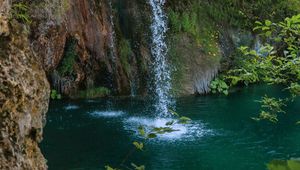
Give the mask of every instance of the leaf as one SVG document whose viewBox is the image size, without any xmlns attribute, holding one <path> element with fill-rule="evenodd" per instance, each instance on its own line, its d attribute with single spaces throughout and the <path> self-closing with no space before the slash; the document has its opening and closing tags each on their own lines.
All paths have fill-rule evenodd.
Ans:
<svg viewBox="0 0 300 170">
<path fill-rule="evenodd" d="M 165 124 L 166 126 L 170 126 L 174 124 L 176 122 L 173 120 L 171 121 L 170 121 Z"/>
<path fill-rule="evenodd" d="M 268 37 L 272 35 L 272 32 L 270 31 L 268 31 L 264 34 Z"/>
<path fill-rule="evenodd" d="M 135 170 L 145 170 L 145 166 L 144 165 L 138 166 L 136 164 L 132 163 L 131 164 L 133 168 L 134 166 Z"/>
<path fill-rule="evenodd" d="M 256 21 L 255 24 L 259 25 L 263 25 L 262 22 L 258 21 Z"/>
<path fill-rule="evenodd" d="M 191 119 L 187 117 L 183 116 L 184 117 L 180 117 L 179 121 L 177 122 L 181 124 L 187 124 L 190 120 L 191 122 Z"/>
<path fill-rule="evenodd" d="M 270 28 L 266 26 L 262 27 L 262 29 L 263 31 L 270 30 Z"/>
<path fill-rule="evenodd" d="M 270 20 L 266 20 L 265 23 L 265 25 L 269 27 L 270 25 L 271 27 L 272 23 Z"/>
<path fill-rule="evenodd" d="M 169 127 L 155 127 L 154 129 L 153 127 L 153 131 L 158 134 L 162 134 L 174 132 L 175 131 L 179 131 Z"/>
<path fill-rule="evenodd" d="M 300 125 L 300 121 L 299 121 L 295 123 L 297 124 L 295 125 Z"/>
<path fill-rule="evenodd" d="M 143 126 L 139 126 L 138 129 L 139 134 L 143 137 L 145 137 L 146 133 L 145 134 L 145 130 Z"/>
<path fill-rule="evenodd" d="M 179 117 L 179 114 L 176 112 L 170 109 L 169 110 L 169 111 L 171 114 Z"/>
<path fill-rule="evenodd" d="M 254 31 L 258 30 L 262 28 L 261 26 L 256 26 L 258 27 L 254 27 L 253 30 Z"/>
<path fill-rule="evenodd" d="M 151 134 L 148 134 L 147 138 L 149 139 L 156 138 L 158 136 L 154 133 L 149 133 Z"/>
<path fill-rule="evenodd" d="M 55 100 L 57 95 L 57 91 L 55 90 L 51 90 L 51 95 L 50 96 L 52 100 Z"/>
<path fill-rule="evenodd" d="M 141 142 L 142 143 L 137 142 L 133 142 L 133 145 L 139 150 L 143 151 L 144 144 Z"/>
</svg>

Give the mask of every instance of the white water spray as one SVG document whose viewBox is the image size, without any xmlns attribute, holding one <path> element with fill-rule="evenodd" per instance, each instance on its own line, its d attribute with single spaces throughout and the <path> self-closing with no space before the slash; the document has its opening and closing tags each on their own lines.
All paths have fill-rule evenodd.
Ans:
<svg viewBox="0 0 300 170">
<path fill-rule="evenodd" d="M 115 71 L 116 63 L 116 56 L 117 58 L 116 54 L 117 54 L 115 46 L 115 28 L 114 19 L 113 8 L 111 0 L 109 0 L 110 13 L 110 19 L 111 31 L 109 37 L 110 42 L 109 45 L 111 52 L 111 57 L 113 70 Z"/>
<path fill-rule="evenodd" d="M 165 40 L 167 30 L 168 30 L 166 21 L 167 17 L 164 12 L 163 9 L 166 0 L 149 0 L 152 10 L 153 15 L 151 28 L 152 34 L 152 41 L 151 52 L 154 59 L 153 66 L 155 93 L 157 102 L 156 103 L 156 112 L 161 116 L 168 116 L 168 109 L 172 106 L 172 102 L 170 93 L 171 87 L 171 82 L 170 69 L 169 69 L 166 57 L 167 53 L 167 46 Z"/>
</svg>

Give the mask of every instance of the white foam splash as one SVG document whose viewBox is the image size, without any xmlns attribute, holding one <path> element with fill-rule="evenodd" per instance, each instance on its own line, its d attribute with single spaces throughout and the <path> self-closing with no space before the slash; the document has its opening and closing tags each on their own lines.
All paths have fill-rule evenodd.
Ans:
<svg viewBox="0 0 300 170">
<path fill-rule="evenodd" d="M 89 113 L 91 116 L 96 117 L 119 117 L 125 114 L 124 112 L 120 111 L 96 111 Z"/>
<path fill-rule="evenodd" d="M 68 105 L 63 108 L 66 110 L 74 110 L 79 109 L 79 106 L 75 105 Z"/>
<path fill-rule="evenodd" d="M 137 131 L 138 126 L 143 126 L 146 130 L 148 132 L 154 127 L 169 127 L 175 130 L 174 132 L 158 135 L 157 139 L 160 140 L 188 140 L 194 140 L 203 136 L 213 134 L 213 131 L 205 128 L 205 125 L 199 121 L 195 122 L 196 121 L 189 123 L 191 124 L 180 124 L 176 123 L 176 124 L 170 126 L 166 126 L 166 123 L 172 121 L 176 121 L 175 119 L 169 118 L 163 118 L 159 119 L 140 117 L 130 117 L 124 121 L 124 126 L 125 130 L 133 131 Z M 135 134 L 138 135 L 138 132 Z"/>
</svg>

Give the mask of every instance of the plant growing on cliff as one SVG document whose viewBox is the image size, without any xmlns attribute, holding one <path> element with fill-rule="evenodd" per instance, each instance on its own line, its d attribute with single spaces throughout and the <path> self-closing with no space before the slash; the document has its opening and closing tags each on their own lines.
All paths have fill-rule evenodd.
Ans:
<svg viewBox="0 0 300 170">
<path fill-rule="evenodd" d="M 51 90 L 50 97 L 52 100 L 60 100 L 62 98 L 61 94 L 60 94 L 55 90 Z"/>
<path fill-rule="evenodd" d="M 66 44 L 65 50 L 62 61 L 58 68 L 58 71 L 61 76 L 68 76 L 72 74 L 74 70 L 74 65 L 76 62 L 76 58 L 78 58 L 78 56 L 76 50 L 76 45 L 77 43 L 76 39 L 72 38 L 68 40 Z"/>
<path fill-rule="evenodd" d="M 211 82 L 210 87 L 212 91 L 212 93 L 222 93 L 226 95 L 228 95 L 228 91 L 229 87 L 226 82 L 221 79 L 217 78 Z"/>
<path fill-rule="evenodd" d="M 130 69 L 129 58 L 133 53 L 131 47 L 130 42 L 127 40 L 123 38 L 122 38 L 119 43 L 120 51 L 119 50 L 120 54 L 121 63 L 124 68 L 127 75 L 131 74 L 130 73 L 131 67 Z"/>
<path fill-rule="evenodd" d="M 11 18 L 14 19 L 15 19 L 20 22 L 25 24 L 29 24 L 31 23 L 31 19 L 29 13 L 29 8 L 27 4 L 23 2 L 17 2 L 19 3 L 15 3 L 12 5 L 11 16 L 12 14 Z"/>
</svg>

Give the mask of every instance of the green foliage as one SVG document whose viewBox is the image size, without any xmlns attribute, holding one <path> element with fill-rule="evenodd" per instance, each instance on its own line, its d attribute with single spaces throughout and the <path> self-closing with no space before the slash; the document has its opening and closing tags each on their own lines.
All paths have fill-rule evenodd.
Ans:
<svg viewBox="0 0 300 170">
<path fill-rule="evenodd" d="M 191 119 L 187 117 L 183 116 L 179 118 L 178 123 L 181 124 L 186 124 L 190 123 Z M 172 125 L 172 124 L 171 123 L 171 125 Z"/>
<path fill-rule="evenodd" d="M 299 96 L 300 94 L 300 85 L 297 83 L 291 83 L 291 85 L 286 89 L 289 89 L 290 93 L 294 96 L 293 97 Z"/>
<path fill-rule="evenodd" d="M 133 145 L 139 150 L 143 151 L 144 144 L 141 142 L 133 142 Z"/>
<path fill-rule="evenodd" d="M 195 11 L 187 11 L 180 13 L 173 10 L 170 10 L 168 13 L 169 19 L 169 23 L 172 31 L 176 33 L 180 32 L 184 32 L 188 33 L 192 35 L 196 35 L 197 33 L 197 29 L 198 21 L 197 12 Z"/>
<path fill-rule="evenodd" d="M 143 137 L 147 136 L 146 135 L 146 134 L 145 130 L 143 126 L 139 126 L 138 129 L 139 135 Z"/>
<path fill-rule="evenodd" d="M 254 29 L 255 31 L 259 31 L 261 36 L 262 36 L 274 42 L 279 44 L 277 48 L 283 48 L 284 56 L 287 58 L 294 59 L 299 56 L 300 36 L 300 14 L 285 19 L 284 21 L 276 23 L 272 23 L 271 21 L 267 20 L 263 23 L 261 22 L 256 22 L 256 26 Z"/>
<path fill-rule="evenodd" d="M 189 10 L 179 12 L 171 9 L 169 9 L 168 14 L 170 28 L 172 33 L 175 34 L 187 33 L 189 35 L 195 40 L 198 46 L 202 46 L 205 53 L 209 55 L 215 56 L 219 54 L 217 42 L 218 35 L 215 27 L 215 23 L 212 23 L 208 16 L 204 13 L 202 8 L 197 6 L 196 7 L 196 3 L 194 7 L 190 7 Z"/>
<path fill-rule="evenodd" d="M 51 90 L 50 97 L 52 100 L 60 100 L 62 98 L 61 94 L 60 94 L 55 90 Z"/>
<path fill-rule="evenodd" d="M 252 118 L 255 120 L 267 120 L 271 122 L 276 123 L 278 122 L 277 114 L 280 113 L 285 113 L 285 112 L 283 109 L 283 107 L 287 105 L 285 103 L 286 101 L 282 99 L 278 99 L 266 96 L 264 96 L 261 101 L 259 101 L 261 104 L 262 109 L 260 113 L 258 118 Z"/>
<path fill-rule="evenodd" d="M 174 10 L 170 10 L 168 13 L 169 22 L 170 26 L 174 32 L 180 32 L 182 29 L 182 22 L 180 17 L 181 17 L 179 13 L 175 12 Z"/>
<path fill-rule="evenodd" d="M 282 108 L 287 101 L 292 101 L 295 97 L 300 95 L 300 86 L 298 83 L 300 79 L 300 14 L 292 17 L 288 18 L 281 22 L 275 23 L 269 20 L 262 22 L 257 21 L 254 30 L 259 32 L 261 37 L 269 41 L 272 44 L 265 44 L 260 50 L 256 51 L 252 50 L 248 47 L 240 47 L 240 57 L 235 60 L 236 65 L 229 70 L 221 74 L 216 80 L 212 82 L 213 92 L 222 92 L 222 90 L 216 90 L 219 83 L 215 83 L 224 81 L 230 87 L 240 85 L 248 86 L 250 84 L 259 83 L 259 82 L 271 84 L 280 84 L 287 87 L 291 94 L 291 98 L 281 99 L 270 98 L 266 96 L 262 98 L 262 109 L 258 118 L 253 118 L 256 120 L 268 120 L 274 123 L 278 121 L 278 113 L 285 113 Z"/>
<path fill-rule="evenodd" d="M 184 32 L 187 32 L 193 34 L 191 35 L 195 35 L 197 31 L 197 14 L 195 13 L 190 13 L 190 14 L 185 12 L 185 13 L 182 14 L 182 28 Z"/>
<path fill-rule="evenodd" d="M 213 93 L 222 93 L 226 95 L 228 95 L 228 91 L 229 87 L 226 83 L 226 82 L 221 79 L 217 78 L 211 82 L 210 87 Z"/>
<path fill-rule="evenodd" d="M 135 170 L 145 170 L 145 166 L 144 165 L 138 166 L 136 164 L 132 163 L 131 164 L 134 169 Z"/>
<path fill-rule="evenodd" d="M 260 102 L 262 103 L 262 108 L 264 108 L 272 112 L 279 113 L 284 113 L 286 112 L 282 110 L 283 105 L 284 106 L 286 106 L 284 102 L 285 101 L 281 99 L 271 98 L 273 97 L 264 96 Z"/>
<path fill-rule="evenodd" d="M 232 86 L 243 84 L 247 86 L 247 85 L 259 82 L 263 82 L 271 84 L 283 84 L 287 85 L 291 84 L 290 90 L 293 92 L 296 92 L 298 86 L 294 83 L 300 80 L 300 66 L 299 49 L 291 47 L 299 46 L 300 31 L 293 31 L 293 29 L 288 29 L 295 34 L 292 39 L 291 34 L 285 30 L 283 24 L 279 24 L 282 25 L 273 29 L 278 31 L 277 33 L 271 32 L 272 35 L 279 35 L 282 40 L 279 48 L 275 43 L 273 47 L 269 44 L 267 44 L 260 49 L 259 52 L 249 49 L 249 47 L 240 47 L 240 52 L 241 57 L 236 62 L 237 64 L 231 69 L 218 78 Z M 275 26 L 275 23 L 269 23 L 272 22 L 268 20 L 263 24 L 257 21 L 258 27 L 257 25 L 256 30 L 261 29 L 263 33 L 260 35 L 266 36 L 271 29 L 266 26 Z M 297 23 L 297 26 L 292 27 L 300 27 L 300 21 L 298 22 L 289 22 L 292 23 Z M 291 19 L 287 18 L 287 23 Z M 216 82 L 213 82 L 215 87 Z M 291 17 L 294 18 L 299 18 L 297 17 Z"/>
<path fill-rule="evenodd" d="M 20 22 L 26 24 L 30 24 L 32 22 L 29 14 L 29 8 L 27 4 L 23 2 L 17 2 L 19 3 L 14 3 L 12 6 L 12 12 L 11 10 L 12 18 L 15 19 Z"/>
<path fill-rule="evenodd" d="M 102 97 L 109 96 L 111 92 L 108 88 L 104 87 L 96 87 L 98 88 L 93 88 L 81 91 L 78 92 L 78 96 L 75 97 L 77 98 L 97 98 Z"/>
<path fill-rule="evenodd" d="M 121 63 L 124 68 L 126 73 L 128 74 L 126 75 L 129 75 L 131 70 L 129 62 L 129 59 L 132 55 L 133 54 L 130 43 L 129 41 L 125 39 L 121 39 L 120 42 L 119 46 L 120 50 L 119 53 L 120 51 L 120 57 Z"/>
<path fill-rule="evenodd" d="M 78 58 L 78 55 L 76 51 L 76 47 L 77 41 L 73 38 L 72 38 L 68 40 L 66 44 L 65 51 L 62 61 L 59 67 L 58 66 L 58 71 L 61 76 L 69 76 L 73 74 L 74 70 L 74 65 L 76 62 L 76 58 Z"/>
<path fill-rule="evenodd" d="M 272 19 L 273 20 L 281 20 L 283 16 L 289 15 L 293 15 L 300 11 L 299 7 L 295 6 L 292 6 L 292 4 L 300 4 L 295 0 L 256 0 L 254 4 L 252 1 L 228 0 L 216 0 L 208 2 L 202 1 L 202 3 L 209 14 L 212 18 L 214 20 L 220 23 L 228 23 L 233 26 L 240 28 L 253 28 L 253 23 L 258 20 Z"/>
</svg>

